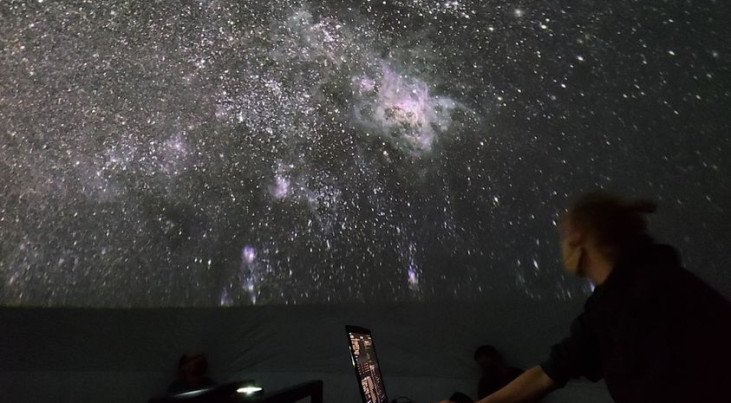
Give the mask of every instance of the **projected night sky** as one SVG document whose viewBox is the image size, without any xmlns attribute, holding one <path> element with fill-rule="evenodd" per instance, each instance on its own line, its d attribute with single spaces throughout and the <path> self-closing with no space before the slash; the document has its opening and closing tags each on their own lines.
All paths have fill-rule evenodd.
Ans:
<svg viewBox="0 0 731 403">
<path fill-rule="evenodd" d="M 661 207 L 653 227 L 661 238 L 681 248 L 687 266 L 707 279 L 719 279 L 731 260 L 729 136 L 730 85 L 728 10 L 723 2 L 633 1 L 432 1 L 428 0 L 307 2 L 303 1 L 11 1 L 0 3 L 0 305 L 149 307 L 461 300 L 478 301 L 493 297 L 556 300 L 586 297 L 589 286 L 562 273 L 558 259 L 556 221 L 573 194 L 601 187 L 657 200 Z"/>
</svg>

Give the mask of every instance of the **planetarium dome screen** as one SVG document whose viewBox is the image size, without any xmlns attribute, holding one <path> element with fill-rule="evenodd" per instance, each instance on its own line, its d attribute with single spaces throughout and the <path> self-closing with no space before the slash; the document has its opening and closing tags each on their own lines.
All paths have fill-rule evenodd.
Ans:
<svg viewBox="0 0 731 403">
<path fill-rule="evenodd" d="M 731 258 L 729 144 L 729 50 L 724 2 L 606 1 L 291 1 L 7 1 L 0 3 L 0 306 L 152 307 L 466 301 L 511 298 L 552 301 L 587 297 L 591 286 L 562 272 L 559 259 L 557 221 L 574 195 L 601 188 L 658 201 L 660 208 L 650 224 L 654 234 L 681 249 L 685 265 L 715 285 Z"/>
</svg>

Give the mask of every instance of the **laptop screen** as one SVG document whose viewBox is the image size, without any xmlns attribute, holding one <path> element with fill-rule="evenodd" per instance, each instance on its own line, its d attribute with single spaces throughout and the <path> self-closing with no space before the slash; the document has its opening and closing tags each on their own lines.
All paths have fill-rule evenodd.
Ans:
<svg viewBox="0 0 731 403">
<path fill-rule="evenodd" d="M 346 326 L 346 331 L 348 336 L 351 355 L 363 400 L 363 403 L 388 403 L 382 376 L 379 366 L 371 333 L 368 329 L 355 326 Z"/>
</svg>

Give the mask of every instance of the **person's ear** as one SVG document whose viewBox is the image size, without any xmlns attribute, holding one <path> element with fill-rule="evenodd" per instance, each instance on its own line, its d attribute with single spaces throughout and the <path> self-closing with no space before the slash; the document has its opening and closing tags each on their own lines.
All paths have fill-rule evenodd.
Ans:
<svg viewBox="0 0 731 403">
<path fill-rule="evenodd" d="M 572 230 L 565 235 L 566 242 L 567 242 L 569 246 L 573 247 L 577 247 L 582 243 L 583 235 L 580 231 L 576 230 Z"/>
<path fill-rule="evenodd" d="M 584 249 L 582 243 L 583 240 L 582 233 L 572 228 L 564 228 L 561 241 L 561 254 L 563 263 L 566 270 L 573 274 L 581 275 L 580 270 L 584 256 Z"/>
</svg>

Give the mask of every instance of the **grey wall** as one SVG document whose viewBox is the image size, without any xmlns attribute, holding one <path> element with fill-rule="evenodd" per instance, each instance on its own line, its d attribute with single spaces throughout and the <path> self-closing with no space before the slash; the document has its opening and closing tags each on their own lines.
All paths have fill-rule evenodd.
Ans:
<svg viewBox="0 0 731 403">
<path fill-rule="evenodd" d="M 269 391 L 313 378 L 325 380 L 325 402 L 358 402 L 359 398 L 344 331 L 344 324 L 358 324 L 372 329 L 390 397 L 407 396 L 421 403 L 447 398 L 454 390 L 474 395 L 478 373 L 471 357 L 475 346 L 488 343 L 496 345 L 513 365 L 524 367 L 537 363 L 545 357 L 551 344 L 566 334 L 570 321 L 581 310 L 581 302 L 544 304 L 540 301 L 511 303 L 497 302 L 478 305 L 444 304 L 360 306 L 283 306 L 213 309 L 171 309 L 123 310 L 0 308 L 0 389 L 9 402 L 51 401 L 72 402 L 142 402 L 164 390 L 174 377 L 178 357 L 185 351 L 204 351 L 208 354 L 211 377 L 220 382 L 254 378 Z M 609 401 L 603 385 L 578 382 L 553 395 L 549 401 Z"/>
</svg>

